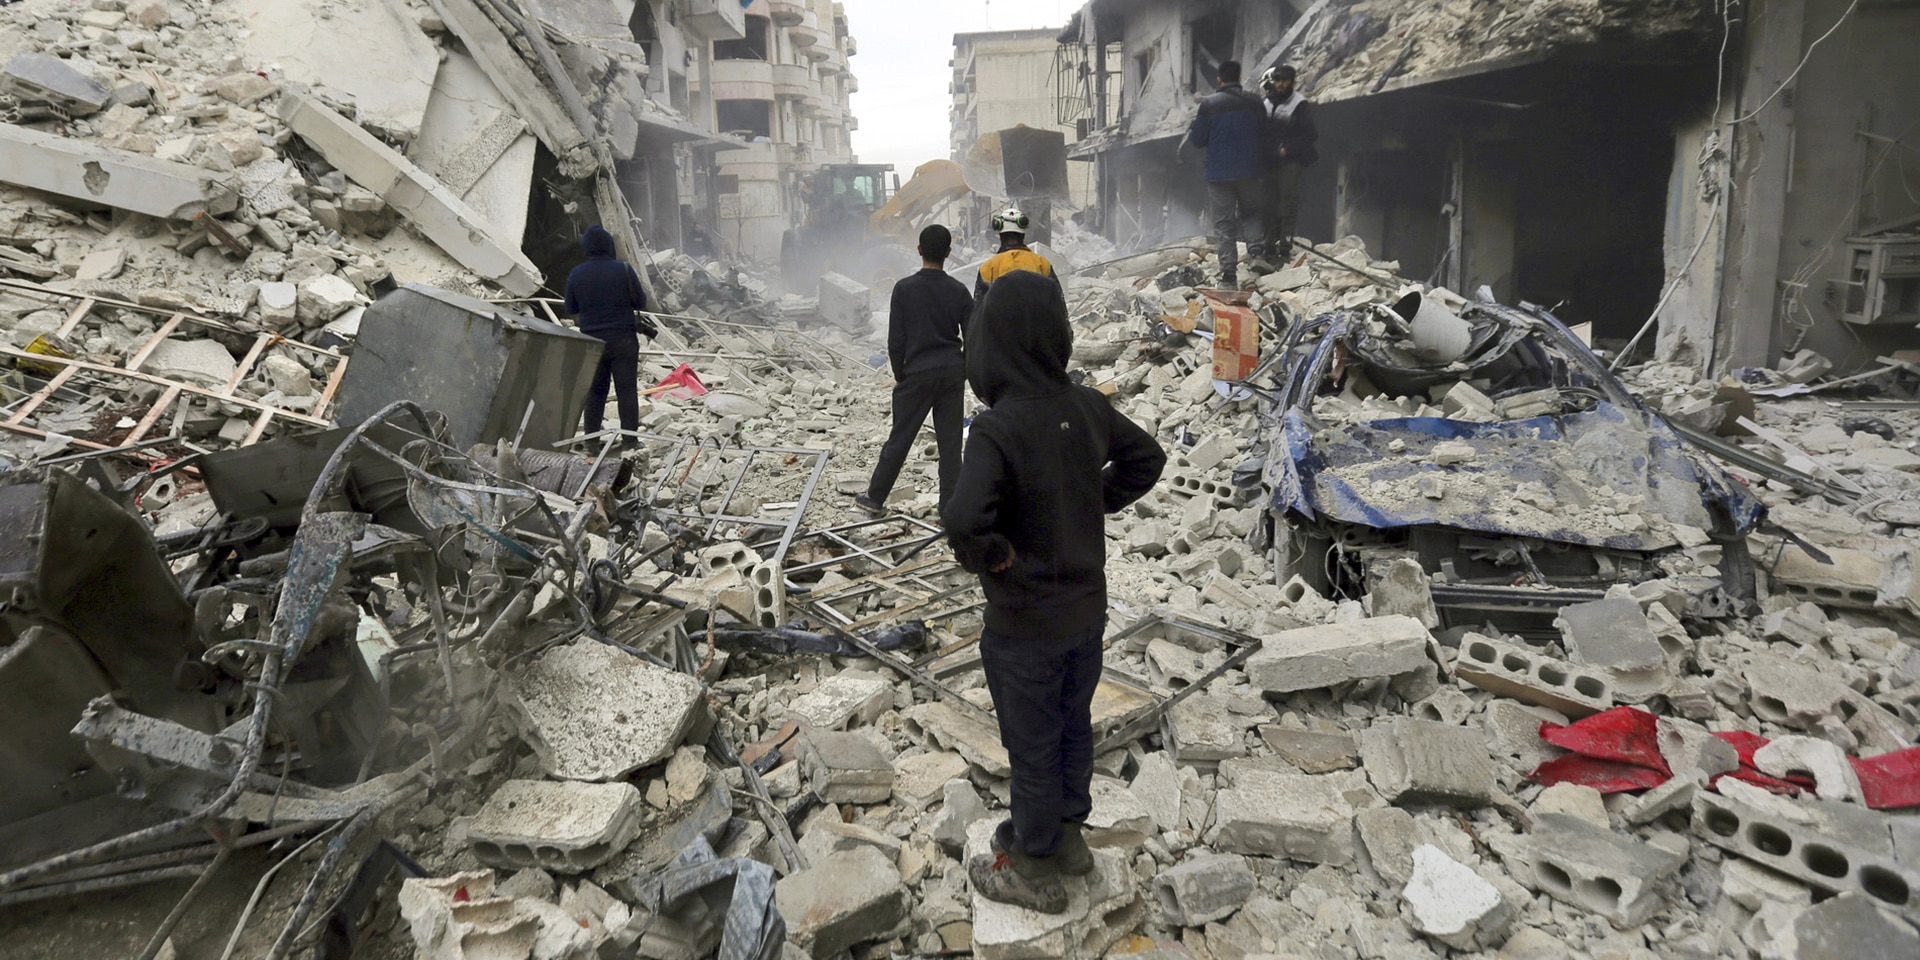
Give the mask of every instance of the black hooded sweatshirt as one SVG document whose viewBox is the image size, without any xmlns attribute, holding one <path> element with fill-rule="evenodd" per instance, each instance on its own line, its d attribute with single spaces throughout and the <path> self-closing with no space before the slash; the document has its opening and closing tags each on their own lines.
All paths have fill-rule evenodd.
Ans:
<svg viewBox="0 0 1920 960">
<path fill-rule="evenodd" d="M 581 332 L 610 342 L 636 333 L 635 312 L 647 310 L 648 302 L 643 288 L 632 267 L 615 258 L 615 245 L 610 233 L 597 224 L 587 228 L 581 238 L 581 246 L 588 259 L 570 272 L 566 285 L 565 306 L 575 318 Z"/>
<path fill-rule="evenodd" d="M 958 485 L 940 514 L 958 559 L 966 569 L 980 575 L 988 603 L 984 626 L 993 632 L 1027 642 L 1057 641 L 1097 624 L 1107 611 L 1104 515 L 1118 511 L 1147 493 L 1159 478 L 1167 457 L 1150 435 L 1117 411 L 1099 391 L 1070 383 L 1065 372 L 1073 341 L 1059 284 L 1037 273 L 1017 270 L 995 281 L 967 329 L 966 362 L 971 389 L 991 408 L 973 418 Z M 1014 563 L 1001 573 L 988 572 L 1011 556 Z"/>
</svg>

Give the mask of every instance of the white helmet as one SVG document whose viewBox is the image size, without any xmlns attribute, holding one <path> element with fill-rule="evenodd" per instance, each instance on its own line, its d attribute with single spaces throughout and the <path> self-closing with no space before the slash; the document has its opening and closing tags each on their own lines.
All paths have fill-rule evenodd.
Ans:
<svg viewBox="0 0 1920 960">
<path fill-rule="evenodd" d="M 992 229 L 996 234 L 1009 233 L 1024 235 L 1030 223 L 1028 216 L 1015 204 L 1011 204 L 993 215 L 991 221 Z"/>
</svg>

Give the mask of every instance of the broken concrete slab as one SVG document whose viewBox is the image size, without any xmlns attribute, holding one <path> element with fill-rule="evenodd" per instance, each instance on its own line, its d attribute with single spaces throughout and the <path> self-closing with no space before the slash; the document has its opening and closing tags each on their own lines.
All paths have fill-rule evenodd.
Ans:
<svg viewBox="0 0 1920 960">
<path fill-rule="evenodd" d="M 991 815 L 970 781 L 955 778 L 943 787 L 943 805 L 929 829 L 929 836 L 952 856 L 959 857 L 966 846 L 968 833 L 973 824 Z"/>
<path fill-rule="evenodd" d="M 1807 664 L 1770 654 L 1762 653 L 1748 657 L 1743 665 L 1733 664 L 1747 682 L 1751 692 L 1749 703 L 1754 714 L 1763 720 L 1812 732 L 1819 732 L 1823 724 L 1833 721 L 1853 692 L 1844 682 Z"/>
<path fill-rule="evenodd" d="M 1802 912 L 1776 934 L 1765 955 L 1794 960 L 1852 960 L 1870 957 L 1920 957 L 1920 936 L 1911 925 L 1887 917 L 1870 897 L 1849 893 L 1827 900 Z"/>
<path fill-rule="evenodd" d="M 1244 668 L 1251 685 L 1272 695 L 1323 688 L 1350 681 L 1397 676 L 1435 668 L 1428 651 L 1433 639 L 1421 622 L 1408 616 L 1386 616 L 1359 621 L 1286 630 L 1267 638 L 1261 650 L 1250 656 Z"/>
<path fill-rule="evenodd" d="M 280 118 L 340 171 L 388 203 L 463 267 L 517 296 L 530 296 L 538 289 L 543 279 L 538 268 L 520 252 L 518 244 L 494 240 L 484 219 L 445 186 L 349 120 L 302 92 L 290 91 L 281 97 Z"/>
<path fill-rule="evenodd" d="M 1229 916 L 1250 898 L 1257 886 L 1254 874 L 1244 856 L 1213 854 L 1195 857 L 1160 873 L 1153 881 L 1153 891 L 1167 923 L 1177 926 L 1194 927 Z"/>
<path fill-rule="evenodd" d="M 166 340 L 159 343 L 141 365 L 141 371 L 160 377 L 208 386 L 222 386 L 230 380 L 237 368 L 237 363 L 224 346 L 215 340 L 201 339 L 188 341 Z"/>
<path fill-rule="evenodd" d="M 1143 801 L 1122 781 L 1096 776 L 1090 786 L 1092 809 L 1084 825 L 1084 838 L 1089 847 L 1100 848 L 1111 847 L 1125 849 L 1137 848 L 1157 831 L 1154 818 Z"/>
<path fill-rule="evenodd" d="M 1218 851 L 1260 856 L 1283 857 L 1314 863 L 1341 865 L 1353 860 L 1353 809 L 1343 790 L 1348 778 L 1336 775 L 1316 776 L 1283 774 L 1259 769 L 1233 767 L 1232 786 L 1220 790 L 1216 798 L 1214 823 L 1205 840 Z"/>
<path fill-rule="evenodd" d="M 518 674 L 507 677 L 504 701 L 521 735 L 534 749 L 548 775 L 560 779 L 591 781 L 620 780 L 638 768 L 670 757 L 704 713 L 698 679 L 658 667 L 608 645 L 585 639 L 551 650 Z"/>
<path fill-rule="evenodd" d="M 1141 755 L 1138 762 L 1138 769 L 1130 785 L 1131 790 L 1147 809 L 1155 825 L 1162 831 L 1178 830 L 1182 823 L 1181 774 L 1171 758 L 1164 751 Z"/>
<path fill-rule="evenodd" d="M 1663 759 L 1675 775 L 1697 769 L 1710 777 L 1737 770 L 1740 765 L 1739 752 L 1733 745 L 1714 735 L 1698 723 L 1675 717 L 1657 717 L 1656 722 L 1656 739 Z"/>
<path fill-rule="evenodd" d="M 396 142 L 405 143 L 420 134 L 440 62 L 438 49 L 404 10 L 383 3 L 347 2 L 323 11 L 304 4 L 264 0 L 236 0 L 236 13 L 250 28 L 239 38 L 249 62 L 276 65 L 287 82 L 331 90 L 350 96 L 358 120 Z"/>
<path fill-rule="evenodd" d="M 239 192 L 230 176 L 193 166 L 165 161 L 94 143 L 57 136 L 17 125 L 0 123 L 0 181 L 51 193 L 87 204 L 104 206 L 166 219 L 189 220 L 201 212 L 219 216 L 233 211 L 239 203 Z"/>
<path fill-rule="evenodd" d="M 1614 705 L 1610 679 L 1526 648 L 1469 632 L 1462 640 L 1455 671 L 1460 680 L 1502 696 L 1551 709 L 1572 718 L 1583 717 L 1609 709 Z"/>
<path fill-rule="evenodd" d="M 968 762 L 956 752 L 933 751 L 903 758 L 894 762 L 894 796 L 915 809 L 924 808 L 940 798 L 948 782 L 967 776 Z"/>
<path fill-rule="evenodd" d="M 1124 854 L 1116 850 L 1095 850 L 1095 871 L 1084 877 L 1063 878 L 1069 897 L 1068 909 L 1059 914 L 1044 914 L 987 899 L 974 892 L 970 897 L 973 910 L 972 949 L 977 960 L 1041 960 L 1048 957 L 1069 960 L 1097 960 L 1136 927 L 1146 912 Z M 988 854 L 993 821 L 976 822 L 968 837 L 965 857 Z"/>
<path fill-rule="evenodd" d="M 1364 600 L 1369 617 L 1399 616 L 1411 616 L 1430 630 L 1440 625 L 1440 619 L 1432 597 L 1430 577 L 1418 561 L 1403 557 L 1386 564 L 1377 582 L 1373 583 Z"/>
<path fill-rule="evenodd" d="M 787 919 L 789 938 L 814 958 L 827 958 L 842 954 L 859 943 L 888 938 L 908 917 L 906 892 L 894 863 L 876 848 L 864 845 L 835 853 L 806 869 L 778 881 L 775 897 L 780 914 Z"/>
<path fill-rule="evenodd" d="M 296 322 L 298 318 L 298 289 L 295 284 L 277 281 L 261 283 L 256 297 L 262 321 L 271 327 L 278 329 Z"/>
<path fill-rule="evenodd" d="M 1414 848 L 1412 875 L 1402 892 L 1413 918 L 1413 928 L 1457 950 L 1470 951 L 1485 948 L 1500 941 L 1517 915 L 1517 907 L 1506 902 L 1496 887 L 1430 843 Z"/>
<path fill-rule="evenodd" d="M 1258 731 L 1264 743 L 1277 755 L 1305 773 L 1312 774 L 1330 773 L 1356 767 L 1359 763 L 1358 743 L 1351 734 L 1341 733 L 1335 734 L 1290 729 L 1276 724 L 1267 724 L 1260 727 Z"/>
<path fill-rule="evenodd" d="M 1735 902 L 1749 910 L 1757 911 L 1769 901 L 1804 906 L 1812 904 L 1812 889 L 1790 878 L 1746 860 L 1735 857 L 1726 859 L 1721 865 L 1721 883 L 1723 892 Z"/>
<path fill-rule="evenodd" d="M 892 796 L 894 773 L 891 763 L 870 738 L 856 733 L 814 730 L 803 733 L 799 748 L 799 759 L 808 784 L 821 798 L 834 803 L 868 804 L 884 802 Z"/>
<path fill-rule="evenodd" d="M 1535 799 L 1530 810 L 1535 816 L 1551 813 L 1572 816 L 1602 828 L 1610 828 L 1611 824 L 1601 793 L 1593 787 L 1569 782 L 1560 782 L 1547 787 Z"/>
<path fill-rule="evenodd" d="M 635 838 L 640 826 L 641 793 L 631 784 L 509 780 L 494 792 L 469 825 L 468 834 L 476 858 L 486 865 L 511 869 L 541 868 L 559 874 L 580 874 L 609 860 Z"/>
<path fill-rule="evenodd" d="M 358 303 L 358 292 L 350 282 L 335 274 L 324 274 L 304 280 L 297 286 L 296 315 L 308 327 L 322 325 Z"/>
<path fill-rule="evenodd" d="M 998 730 L 944 701 L 916 705 L 903 713 L 909 730 L 930 744 L 957 752 L 989 776 L 1003 779 L 1011 776 L 1011 766 L 1005 748 L 1000 744 Z"/>
<path fill-rule="evenodd" d="M 1641 925 L 1664 902 L 1656 885 L 1686 862 L 1686 855 L 1627 837 L 1563 814 L 1547 814 L 1537 817 L 1532 831 L 1524 840 L 1525 855 L 1506 860 L 1511 873 L 1523 883 L 1554 898 L 1606 918 L 1617 928 L 1626 929 Z"/>
<path fill-rule="evenodd" d="M 1706 786 L 1710 776 L 1697 768 L 1676 774 L 1665 782 L 1642 794 L 1621 813 L 1628 824 L 1643 825 L 1676 810 L 1690 809 L 1694 793 Z"/>
<path fill-rule="evenodd" d="M 1225 704 L 1212 697 L 1194 696 L 1178 702 L 1164 714 L 1162 720 L 1163 741 L 1175 763 L 1210 768 L 1220 761 L 1246 755 L 1245 733 L 1249 720 L 1230 711 Z"/>
<path fill-rule="evenodd" d="M 893 705 L 893 686 L 887 681 L 876 677 L 841 674 L 824 680 L 812 690 L 799 696 L 786 706 L 789 712 L 811 726 L 825 730 L 841 730 L 857 720 L 860 725 L 871 724 Z"/>
<path fill-rule="evenodd" d="M 11 92 L 19 99 L 56 104 L 76 117 L 87 116 L 105 108 L 112 97 L 112 91 L 97 79 L 63 59 L 43 53 L 25 52 L 12 57 L 0 71 L 0 92 Z"/>
<path fill-rule="evenodd" d="M 1389 802 L 1438 802 L 1469 806 L 1488 804 L 1495 781 L 1493 767 L 1482 736 L 1472 729 L 1398 716 L 1376 723 L 1361 734 L 1360 753 L 1369 779 Z"/>
<path fill-rule="evenodd" d="M 1774 777 L 1784 778 L 1791 774 L 1810 776 L 1816 783 L 1816 794 L 1823 799 L 1839 801 L 1861 799 L 1861 784 L 1846 752 L 1829 741 L 1803 736 L 1785 736 L 1774 739 L 1755 752 L 1753 761 L 1756 768 Z"/>
</svg>

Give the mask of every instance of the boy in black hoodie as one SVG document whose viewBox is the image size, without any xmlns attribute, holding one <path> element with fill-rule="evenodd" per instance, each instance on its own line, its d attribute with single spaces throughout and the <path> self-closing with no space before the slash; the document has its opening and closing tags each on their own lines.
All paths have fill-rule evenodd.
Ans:
<svg viewBox="0 0 1920 960">
<path fill-rule="evenodd" d="M 1067 909 L 1062 875 L 1084 875 L 1094 867 L 1080 829 L 1091 808 L 1092 737 L 1089 706 L 1101 671 L 1106 604 L 1104 515 L 1120 510 L 1152 489 L 1167 459 L 1155 440 L 1091 388 L 1071 384 L 1065 373 L 1072 339 L 1060 285 L 1037 272 L 1015 271 L 995 280 L 969 326 L 965 353 L 969 384 L 990 409 L 974 417 L 956 490 L 940 514 L 961 565 L 980 576 L 988 604 L 979 649 L 1012 770 L 1011 819 L 998 825 L 990 854 L 967 865 L 975 889 L 988 898 L 1053 914 Z"/>
<path fill-rule="evenodd" d="M 601 339 L 606 345 L 590 386 L 584 413 L 584 433 L 600 432 L 610 385 L 616 394 L 621 429 L 631 434 L 639 429 L 637 384 L 638 348 L 636 328 L 651 339 L 658 331 L 652 321 L 640 313 L 649 306 L 644 289 L 631 266 L 616 258 L 612 235 L 598 224 L 588 227 L 581 237 L 581 246 L 588 259 L 570 272 L 565 289 L 565 307 L 575 318 L 580 332 Z M 622 444 L 637 443 L 631 436 L 624 438 Z"/>
</svg>

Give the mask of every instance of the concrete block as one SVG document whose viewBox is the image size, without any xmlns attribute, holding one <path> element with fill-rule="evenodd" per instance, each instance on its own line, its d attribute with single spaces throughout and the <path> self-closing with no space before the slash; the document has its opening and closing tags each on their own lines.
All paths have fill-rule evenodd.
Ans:
<svg viewBox="0 0 1920 960">
<path fill-rule="evenodd" d="M 1693 833 L 1727 851 L 1819 889 L 1833 893 L 1860 892 L 1883 907 L 1912 916 L 1920 912 L 1920 874 L 1891 857 L 1839 840 L 1751 804 L 1703 791 L 1694 796 Z"/>
<path fill-rule="evenodd" d="M 1365 599 L 1367 611 L 1370 617 L 1407 616 L 1417 620 L 1430 630 L 1440 625 L 1440 621 L 1431 593 L 1431 583 L 1429 577 L 1418 561 L 1408 558 L 1399 558 L 1386 565 L 1378 580 L 1373 583 Z"/>
<path fill-rule="evenodd" d="M 1359 763 L 1358 745 L 1354 737 L 1347 733 L 1332 734 L 1288 729 L 1276 724 L 1260 726 L 1258 731 L 1264 743 L 1280 757 L 1307 774 L 1323 774 L 1356 767 Z"/>
<path fill-rule="evenodd" d="M 1214 824 L 1207 836 L 1207 843 L 1218 851 L 1260 856 L 1285 857 L 1306 862 L 1343 865 L 1353 860 L 1353 809 L 1343 793 L 1347 777 L 1292 775 L 1250 769 L 1237 771 L 1232 786 L 1219 791 L 1216 798 Z"/>
<path fill-rule="evenodd" d="M 1560 610 L 1555 622 L 1561 633 L 1570 657 L 1575 663 L 1611 669 L 1634 671 L 1657 667 L 1664 663 L 1665 654 L 1638 603 L 1627 596 L 1610 596 L 1597 601 L 1566 606 Z"/>
<path fill-rule="evenodd" d="M 1484 805 L 1490 801 L 1496 777 L 1483 738 L 1475 730 L 1397 716 L 1374 724 L 1360 735 L 1361 760 L 1373 785 L 1391 802 L 1440 802 L 1466 806 Z"/>
<path fill-rule="evenodd" d="M 1360 810 L 1355 817 L 1355 826 L 1361 844 L 1374 871 L 1390 886 L 1397 888 L 1404 887 L 1411 880 L 1413 871 L 1412 851 L 1424 843 L 1418 824 L 1411 814 L 1399 808 L 1389 806 Z"/>
<path fill-rule="evenodd" d="M 957 752 L 989 776 L 1003 779 L 1011 776 L 1010 760 L 999 740 L 998 730 L 944 702 L 936 701 L 917 705 L 904 712 L 905 725 L 908 732 L 924 742 Z"/>
<path fill-rule="evenodd" d="M 1189 497 L 1200 497 L 1209 499 L 1221 508 L 1232 508 L 1238 499 L 1238 493 L 1232 485 L 1196 477 L 1189 474 L 1182 473 L 1163 479 L 1171 492 Z"/>
<path fill-rule="evenodd" d="M 1530 810 L 1535 816 L 1551 813 L 1572 816 L 1604 829 L 1610 829 L 1611 822 L 1600 792 L 1592 787 L 1568 782 L 1562 782 L 1547 787 L 1535 799 Z"/>
<path fill-rule="evenodd" d="M 166 0 L 134 0 L 126 6 L 125 12 L 130 20 L 150 30 L 159 28 L 171 20 L 171 10 Z"/>
<path fill-rule="evenodd" d="M 1089 847 L 1104 848 L 1136 849 L 1156 833 L 1155 820 L 1144 802 L 1122 781 L 1096 776 L 1091 783 L 1092 810 L 1084 826 L 1083 835 Z"/>
<path fill-rule="evenodd" d="M 60 58 L 37 52 L 25 52 L 14 56 L 0 71 L 0 91 L 10 92 L 22 100 L 43 101 L 61 106 L 75 116 L 86 116 L 105 109 L 113 93 L 105 84 Z"/>
<path fill-rule="evenodd" d="M 1696 768 L 1676 774 L 1665 782 L 1643 793 L 1623 811 L 1623 818 L 1631 825 L 1644 825 L 1670 812 L 1690 807 L 1695 793 L 1706 786 L 1709 780 L 1708 774 Z"/>
<path fill-rule="evenodd" d="M 1095 850 L 1095 871 L 1084 877 L 1064 877 L 1070 904 L 1061 914 L 1044 914 L 989 900 L 976 894 L 970 896 L 973 913 L 972 948 L 976 960 L 1096 960 L 1137 927 L 1146 912 L 1125 854 L 1111 850 Z M 980 821 L 969 831 L 966 857 L 988 853 L 994 821 Z"/>
<path fill-rule="evenodd" d="M 1163 831 L 1178 830 L 1182 823 L 1181 774 L 1172 759 L 1165 752 L 1155 752 L 1141 756 L 1136 774 L 1129 787 L 1147 809 L 1156 826 Z"/>
<path fill-rule="evenodd" d="M 836 853 L 806 869 L 780 880 L 776 887 L 776 906 L 786 920 L 789 939 L 816 958 L 834 957 L 863 942 L 889 938 L 907 917 L 906 891 L 894 863 L 876 848 L 862 846 Z"/>
<path fill-rule="evenodd" d="M 1502 696 L 1548 708 L 1572 718 L 1583 717 L 1612 708 L 1614 699 L 1610 680 L 1599 674 L 1516 645 L 1470 633 L 1463 638 L 1454 671 L 1460 680 Z"/>
<path fill-rule="evenodd" d="M 1526 855 L 1507 864 L 1516 879 L 1561 901 L 1602 916 L 1619 929 L 1641 925 L 1663 902 L 1655 885 L 1678 869 L 1688 859 L 1681 854 L 1600 828 L 1574 817 L 1549 813 L 1538 818 L 1525 843 Z"/>
<path fill-rule="evenodd" d="M 1801 646 L 1809 646 L 1825 640 L 1830 634 L 1831 628 L 1825 613 L 1815 604 L 1808 602 L 1766 614 L 1758 622 L 1761 638 L 1771 641 L 1786 642 Z"/>
<path fill-rule="evenodd" d="M 553 649 L 506 681 L 504 701 L 522 737 L 532 746 L 549 776 L 567 780 L 612 781 L 670 756 L 704 714 L 699 680 L 653 665 L 607 645 L 584 639 Z"/>
<path fill-rule="evenodd" d="M 818 313 L 822 319 L 851 333 L 865 330 L 869 326 L 872 312 L 869 288 L 849 277 L 830 271 L 821 276 L 818 289 Z"/>
<path fill-rule="evenodd" d="M 289 128 L 315 148 L 328 162 L 390 205 L 462 266 L 517 296 L 531 296 L 540 286 L 543 278 L 538 268 L 521 253 L 518 245 L 493 238 L 484 218 L 443 185 L 357 125 L 303 93 L 290 91 L 281 98 L 280 115 Z"/>
<path fill-rule="evenodd" d="M 1236 452 L 1234 444 L 1223 435 L 1216 434 L 1197 444 L 1185 454 L 1185 459 L 1194 471 L 1210 471 Z"/>
<path fill-rule="evenodd" d="M 492 870 L 462 872 L 443 878 L 406 878 L 397 897 L 402 918 L 408 922 L 418 957 L 422 960 L 464 960 L 468 957 L 529 956 L 542 929 L 540 919 L 519 909 L 519 901 L 495 894 Z"/>
<path fill-rule="evenodd" d="M 1219 700 L 1203 695 L 1194 695 L 1173 705 L 1162 717 L 1162 736 L 1168 752 L 1176 764 L 1210 767 L 1220 761 L 1246 755 L 1245 732 L 1250 723 L 1248 719 L 1231 711 Z"/>
<path fill-rule="evenodd" d="M 1816 781 L 1816 794 L 1823 799 L 1838 801 L 1861 801 L 1861 785 L 1847 753 L 1829 741 L 1801 736 L 1785 736 L 1772 740 L 1754 754 L 1754 766 L 1772 776 L 1784 778 L 1789 774 L 1805 774 Z"/>
<path fill-rule="evenodd" d="M 13 124 L 0 124 L 0 181 L 50 193 L 88 204 L 96 204 L 167 219 L 188 220 L 202 211 L 217 216 L 234 211 L 240 196 L 231 176 L 79 140 L 56 136 Z"/>
<path fill-rule="evenodd" d="M 893 687 L 889 682 L 876 677 L 847 674 L 841 674 L 823 680 L 812 690 L 796 698 L 787 705 L 788 713 L 811 726 L 823 730 L 841 730 L 855 723 L 871 724 L 893 706 Z"/>
<path fill-rule="evenodd" d="M 1843 894 L 1802 911 L 1774 937 L 1764 955 L 1789 960 L 1854 960 L 1858 958 L 1920 958 L 1920 936 L 1911 925 L 1889 918 L 1869 897 L 1853 894 Z"/>
<path fill-rule="evenodd" d="M 934 751 L 903 758 L 894 763 L 894 797 L 916 809 L 926 807 L 940 798 L 948 782 L 966 777 L 968 769 L 968 762 L 956 752 Z"/>
<path fill-rule="evenodd" d="M 1423 844 L 1413 851 L 1413 874 L 1402 893 L 1412 915 L 1414 929 L 1458 950 L 1469 951 L 1485 948 L 1500 941 L 1517 915 L 1517 908 L 1506 901 L 1492 884 L 1433 845 Z"/>
<path fill-rule="evenodd" d="M 1736 771 L 1740 764 L 1738 751 L 1729 743 L 1717 737 L 1698 723 L 1674 717 L 1658 717 L 1656 723 L 1657 741 L 1662 757 L 1675 774 L 1696 769 L 1710 776 Z"/>
<path fill-rule="evenodd" d="M 261 284 L 257 296 L 262 323 L 278 329 L 297 322 L 298 289 L 294 284 L 276 281 Z"/>
<path fill-rule="evenodd" d="M 893 770 L 890 762 L 873 741 L 861 734 L 815 730 L 804 733 L 798 749 L 802 771 L 812 789 L 828 802 L 866 804 L 886 802 L 891 796 L 893 787 Z"/>
<path fill-rule="evenodd" d="M 757 563 L 749 569 L 748 577 L 753 593 L 753 620 L 763 629 L 777 628 L 787 622 L 786 605 L 786 590 L 783 565 L 770 561 Z"/>
<path fill-rule="evenodd" d="M 119 276 L 124 271 L 127 261 L 126 251 L 122 248 L 101 248 L 88 253 L 81 262 L 74 279 L 78 281 L 109 280 Z"/>
<path fill-rule="evenodd" d="M 1166 922 L 1171 925 L 1193 927 L 1226 917 L 1238 910 L 1254 893 L 1257 883 L 1245 856 L 1213 854 L 1198 856 L 1162 872 L 1154 878 L 1152 888 Z"/>
<path fill-rule="evenodd" d="M 1266 639 L 1262 649 L 1249 658 L 1244 669 L 1252 685 L 1272 695 L 1322 688 L 1354 680 L 1388 677 L 1434 669 L 1428 650 L 1433 638 L 1417 619 L 1404 616 L 1389 616 L 1342 624 L 1308 627 L 1284 631 Z"/>
<path fill-rule="evenodd" d="M 943 807 L 935 817 L 929 829 L 929 836 L 952 856 L 960 857 L 966 845 L 968 832 L 975 823 L 989 817 L 990 813 L 970 781 L 956 778 L 943 786 Z"/>
<path fill-rule="evenodd" d="M 1465 381 L 1457 381 L 1438 397 L 1441 408 L 1448 418 L 1478 422 L 1492 421 L 1496 415 L 1496 407 L 1491 399 Z"/>
<path fill-rule="evenodd" d="M 159 343 L 141 366 L 141 371 L 160 377 L 208 386 L 222 386 L 231 379 L 238 366 L 234 358 L 221 343 L 209 339 L 182 341 L 168 339 Z"/>
<path fill-rule="evenodd" d="M 358 303 L 358 292 L 350 282 L 335 274 L 324 274 L 304 280 L 297 286 L 296 307 L 298 318 L 307 326 L 318 326 L 331 320 Z"/>
<path fill-rule="evenodd" d="M 1752 693 L 1748 702 L 1754 714 L 1762 720 L 1799 729 L 1816 732 L 1839 714 L 1841 704 L 1849 700 L 1852 691 L 1845 683 L 1828 672 L 1814 669 L 1809 664 L 1763 653 L 1750 656 L 1741 671 Z"/>
<path fill-rule="evenodd" d="M 477 860 L 487 865 L 512 869 L 540 868 L 559 874 L 578 874 L 606 862 L 633 840 L 640 826 L 641 794 L 629 783 L 594 784 L 575 782 L 511 780 L 501 786 L 474 817 L 467 832 Z"/>
<path fill-rule="evenodd" d="M 1558 414 L 1564 407 L 1558 389 L 1544 388 L 1507 397 L 1498 402 L 1498 408 L 1503 419 L 1516 420 Z"/>
</svg>

